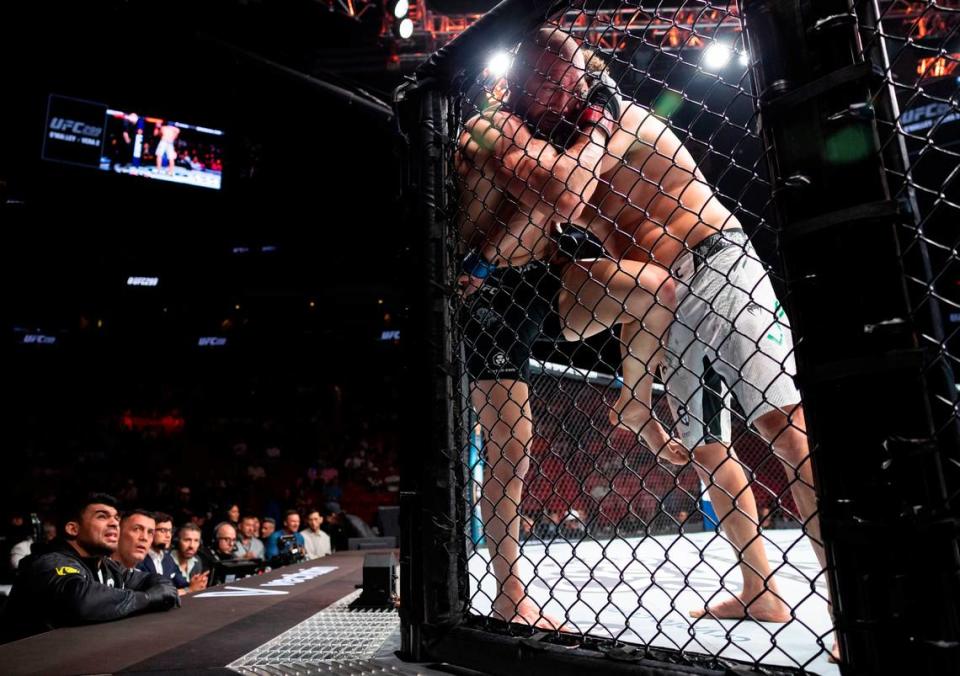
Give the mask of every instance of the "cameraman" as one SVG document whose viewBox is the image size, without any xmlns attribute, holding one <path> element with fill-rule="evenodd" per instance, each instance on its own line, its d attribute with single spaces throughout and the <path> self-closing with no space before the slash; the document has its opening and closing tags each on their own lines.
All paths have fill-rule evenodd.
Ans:
<svg viewBox="0 0 960 676">
<path fill-rule="evenodd" d="M 300 522 L 300 514 L 295 510 L 289 510 L 284 514 L 283 529 L 272 534 L 265 543 L 265 559 L 272 561 L 278 558 L 284 559 L 280 565 L 286 565 L 302 559 L 305 545 L 305 540 L 299 532 Z M 299 552 L 299 556 L 292 552 L 293 548 Z M 290 556 L 291 552 L 295 556 Z"/>
<path fill-rule="evenodd" d="M 3 641 L 12 640 L 58 627 L 120 619 L 143 611 L 166 610 L 179 605 L 179 596 L 168 578 L 128 569 L 108 557 L 118 546 L 120 520 L 115 499 L 105 494 L 92 494 L 64 506 L 60 523 L 61 538 L 22 561 L 2 618 Z"/>
</svg>

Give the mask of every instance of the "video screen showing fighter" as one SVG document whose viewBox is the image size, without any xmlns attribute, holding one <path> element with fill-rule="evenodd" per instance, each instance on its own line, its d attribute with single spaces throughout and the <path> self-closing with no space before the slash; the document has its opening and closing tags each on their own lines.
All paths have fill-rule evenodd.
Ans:
<svg viewBox="0 0 960 676">
<path fill-rule="evenodd" d="M 47 121 L 42 156 L 47 160 L 89 167 L 111 172 L 218 190 L 221 186 L 223 169 L 224 134 L 221 130 L 143 114 L 137 111 L 124 111 L 111 108 L 105 104 L 52 94 L 49 98 Z"/>
</svg>

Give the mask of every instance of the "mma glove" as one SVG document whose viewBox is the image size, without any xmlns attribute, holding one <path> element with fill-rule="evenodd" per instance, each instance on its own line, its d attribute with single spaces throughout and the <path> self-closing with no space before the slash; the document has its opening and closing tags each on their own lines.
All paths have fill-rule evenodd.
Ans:
<svg viewBox="0 0 960 676">
<path fill-rule="evenodd" d="M 621 108 L 616 88 L 597 80 L 590 88 L 587 95 L 587 103 L 579 118 L 578 126 L 582 131 L 589 133 L 594 129 L 599 129 L 604 133 L 608 142 L 615 130 L 621 114 Z"/>
</svg>

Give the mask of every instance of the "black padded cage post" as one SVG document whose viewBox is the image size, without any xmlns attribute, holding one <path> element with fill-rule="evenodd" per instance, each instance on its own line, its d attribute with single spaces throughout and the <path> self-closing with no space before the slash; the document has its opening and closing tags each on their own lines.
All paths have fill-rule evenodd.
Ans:
<svg viewBox="0 0 960 676">
<path fill-rule="evenodd" d="M 760 104 L 760 121 L 769 162 L 795 330 L 804 338 L 797 346 L 798 379 L 804 398 L 809 436 L 816 444 L 813 457 L 837 632 L 845 658 L 844 674 L 916 673 L 933 674 L 960 673 L 958 563 L 956 395 L 941 339 L 926 340 L 938 301 L 929 292 L 933 281 L 919 246 L 912 247 L 918 261 L 902 256 L 911 231 L 915 240 L 920 216 L 911 197 L 884 55 L 877 34 L 877 6 L 870 2 L 860 6 L 864 21 L 847 0 L 811 3 L 755 0 L 743 3 L 743 17 Z M 838 139 L 855 139 L 856 144 L 841 144 Z"/>
<path fill-rule="evenodd" d="M 405 164 L 405 190 L 410 241 L 406 262 L 415 273 L 408 279 L 410 308 L 404 340 L 408 395 L 404 412 L 401 493 L 401 582 L 402 653 L 419 661 L 430 658 L 430 644 L 461 621 L 465 613 L 466 580 L 464 538 L 465 506 L 463 502 L 464 481 L 460 460 L 466 425 L 451 402 L 461 400 L 457 388 L 462 386 L 454 355 L 453 322 L 445 276 L 451 259 L 444 214 L 448 207 L 449 161 L 450 97 L 432 88 L 411 88 L 397 91 L 397 104 L 404 140 L 411 151 Z"/>
</svg>

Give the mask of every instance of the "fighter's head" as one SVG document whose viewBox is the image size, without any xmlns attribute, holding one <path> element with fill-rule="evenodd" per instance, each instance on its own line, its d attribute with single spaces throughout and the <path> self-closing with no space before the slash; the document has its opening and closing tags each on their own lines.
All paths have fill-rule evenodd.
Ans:
<svg viewBox="0 0 960 676">
<path fill-rule="evenodd" d="M 548 134 L 563 121 L 574 122 L 583 105 L 588 88 L 584 57 L 579 43 L 573 36 L 554 25 L 547 24 L 520 45 L 509 76 L 509 106 L 532 126 Z"/>
</svg>

